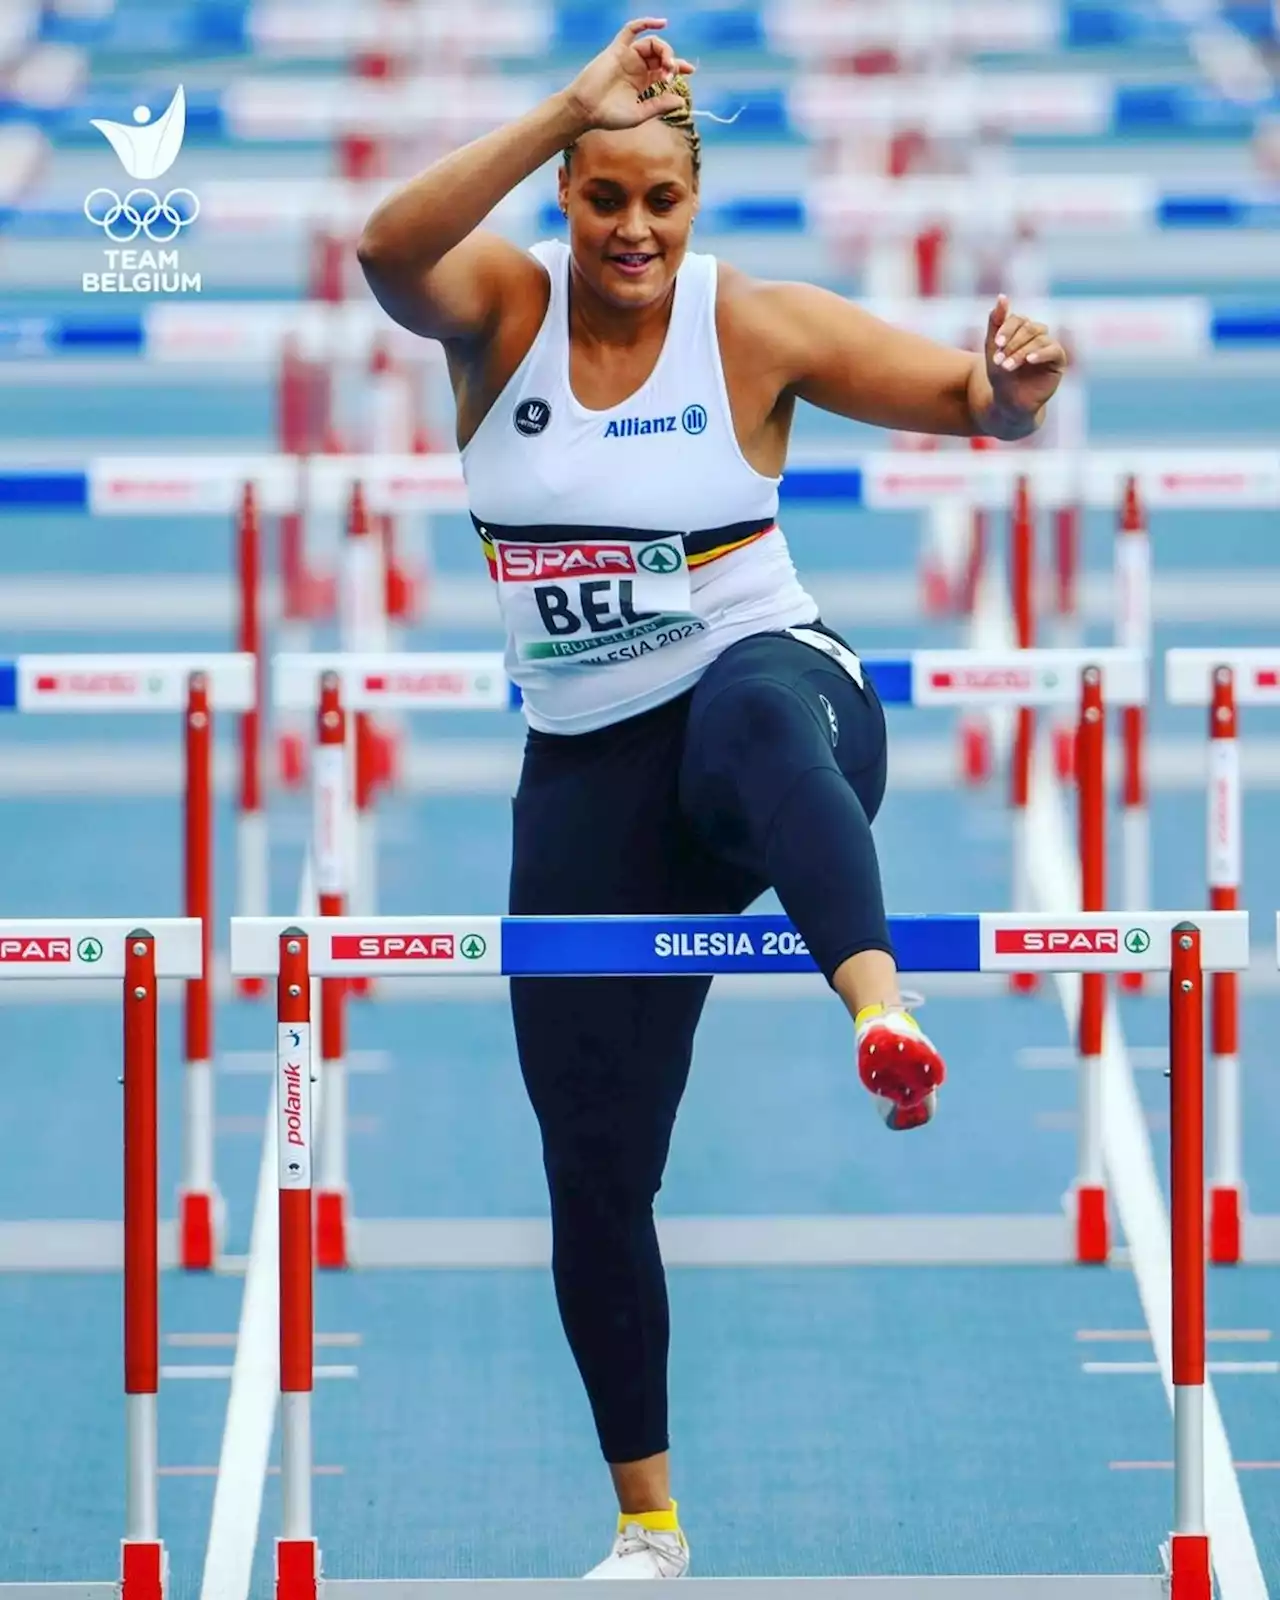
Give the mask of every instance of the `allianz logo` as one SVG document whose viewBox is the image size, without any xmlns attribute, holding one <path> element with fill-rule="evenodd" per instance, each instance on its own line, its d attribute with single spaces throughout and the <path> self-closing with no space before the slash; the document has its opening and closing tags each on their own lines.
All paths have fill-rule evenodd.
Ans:
<svg viewBox="0 0 1280 1600">
<path fill-rule="evenodd" d="M 653 417 L 612 419 L 604 430 L 604 438 L 630 438 L 653 434 L 673 434 L 683 430 L 686 434 L 697 435 L 703 433 L 707 427 L 708 417 L 705 408 L 700 405 L 689 405 L 678 418 L 675 414 Z"/>
</svg>

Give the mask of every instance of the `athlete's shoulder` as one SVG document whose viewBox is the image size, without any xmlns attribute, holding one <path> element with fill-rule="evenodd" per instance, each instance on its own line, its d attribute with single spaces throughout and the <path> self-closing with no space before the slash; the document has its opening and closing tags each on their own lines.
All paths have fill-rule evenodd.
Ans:
<svg viewBox="0 0 1280 1600">
<path fill-rule="evenodd" d="M 814 309 L 813 297 L 824 293 L 806 284 L 756 278 L 721 260 L 717 265 L 717 320 L 721 341 L 741 342 L 749 346 L 760 356 L 787 358 L 805 341 Z"/>
</svg>

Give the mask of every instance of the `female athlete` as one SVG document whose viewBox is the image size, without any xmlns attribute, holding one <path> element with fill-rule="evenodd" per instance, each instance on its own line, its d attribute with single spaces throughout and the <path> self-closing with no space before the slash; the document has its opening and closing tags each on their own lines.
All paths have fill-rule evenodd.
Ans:
<svg viewBox="0 0 1280 1600">
<path fill-rule="evenodd" d="M 885 721 L 872 683 L 798 581 L 776 513 L 796 400 L 889 429 L 1018 440 L 1037 429 L 1066 363 L 1046 329 L 996 303 L 979 357 L 896 330 L 835 295 L 805 284 L 762 282 L 688 248 L 699 202 L 700 146 L 686 80 L 693 71 L 644 18 L 631 23 L 569 86 L 521 118 L 448 156 L 391 195 L 366 223 L 358 254 L 375 296 L 399 324 L 446 347 L 472 515 L 504 618 L 508 672 L 523 691 L 529 732 L 514 809 L 512 914 L 737 914 L 772 886 L 852 1020 L 858 1071 L 891 1129 L 915 1128 L 932 1117 L 945 1065 L 901 1002 L 871 829 L 886 783 Z M 616 1542 L 593 1578 L 683 1577 L 690 1557 L 669 1486 L 667 1399 L 668 1306 L 653 1211 L 709 979 L 514 980 L 510 987 L 521 1069 L 540 1126 L 554 1231 L 553 1274 L 562 1321 L 583 1379 L 621 1507 Z M 555 156 L 570 240 L 521 251 L 480 225 L 515 187 Z"/>
</svg>

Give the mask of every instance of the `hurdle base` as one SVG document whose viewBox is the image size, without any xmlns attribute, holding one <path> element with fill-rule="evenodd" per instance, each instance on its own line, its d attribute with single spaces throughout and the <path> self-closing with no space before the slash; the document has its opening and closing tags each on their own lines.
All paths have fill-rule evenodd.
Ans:
<svg viewBox="0 0 1280 1600">
<path fill-rule="evenodd" d="M 1009 985 L 1010 992 L 1014 994 L 1029 995 L 1038 993 L 1040 988 L 1040 979 L 1038 975 L 1033 973 L 1015 973 L 1010 976 Z"/>
<path fill-rule="evenodd" d="M 1212 1600 L 1212 1585 L 1209 1540 L 1208 1535 L 1185 1535 L 1173 1534 L 1170 1544 L 1169 1600 Z"/>
<path fill-rule="evenodd" d="M 289 1539 L 277 1538 L 276 1543 L 276 1600 L 317 1600 L 320 1566 L 318 1544 L 315 1539 Z"/>
<path fill-rule="evenodd" d="M 162 1600 L 167 1585 L 168 1573 L 168 1556 L 162 1541 L 122 1540 L 121 1545 L 121 1579 L 119 1588 L 120 1600 Z"/>
<path fill-rule="evenodd" d="M 1232 1187 L 1214 1187 L 1210 1193 L 1209 1218 L 1209 1260 L 1216 1265 L 1235 1265 L 1241 1262 L 1242 1223 L 1242 1198 L 1240 1189 Z"/>
<path fill-rule="evenodd" d="M 212 1271 L 220 1253 L 225 1208 L 221 1195 L 216 1191 L 198 1191 L 184 1190 L 179 1193 L 178 1201 L 179 1263 L 187 1271 Z"/>
<path fill-rule="evenodd" d="M 1078 1264 L 1107 1264 L 1110 1253 L 1109 1226 L 1106 1189 L 1098 1186 L 1079 1186 L 1075 1192 L 1076 1258 Z"/>
<path fill-rule="evenodd" d="M 242 977 L 235 980 L 235 991 L 237 998 L 244 1000 L 258 1000 L 264 998 L 268 992 L 267 980 L 260 977 Z"/>
<path fill-rule="evenodd" d="M 1141 973 L 1121 973 L 1118 978 L 1118 985 L 1121 992 L 1129 994 L 1139 995 L 1145 992 L 1145 976 Z"/>
<path fill-rule="evenodd" d="M 345 1270 L 351 1265 L 349 1256 L 348 1195 L 345 1190 L 318 1190 L 315 1195 L 314 1214 L 315 1261 L 317 1268 L 332 1270 Z"/>
</svg>

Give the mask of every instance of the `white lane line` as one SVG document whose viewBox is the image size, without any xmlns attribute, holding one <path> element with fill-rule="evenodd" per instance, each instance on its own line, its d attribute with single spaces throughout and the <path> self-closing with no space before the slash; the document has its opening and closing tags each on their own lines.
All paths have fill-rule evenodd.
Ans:
<svg viewBox="0 0 1280 1600">
<path fill-rule="evenodd" d="M 1075 1336 L 1078 1342 L 1142 1343 L 1151 1344 L 1151 1335 L 1149 1329 L 1108 1329 L 1104 1330 L 1079 1330 Z M 1232 1343 L 1269 1343 L 1273 1336 L 1269 1329 L 1225 1329 L 1206 1332 L 1207 1342 Z"/>
<path fill-rule="evenodd" d="M 1104 1160 L 1121 1232 L 1128 1242 L 1132 1269 L 1169 1402 L 1172 1408 L 1172 1299 L 1169 1222 L 1134 1076 L 1127 1055 L 1115 992 L 1110 993 L 1105 1021 L 1102 1084 Z M 1222 1600 L 1270 1600 L 1212 1380 L 1207 1374 L 1204 1387 L 1204 1434 L 1206 1521 Z M 1033 898 L 1043 912 L 1069 912 L 1081 904 L 1078 861 L 1065 806 L 1044 739 L 1035 747 L 1028 814 L 1029 874 Z M 1014 642 L 999 562 L 989 564 L 975 608 L 972 642 L 979 646 L 1011 647 Z M 1078 1025 L 1081 985 L 1080 974 L 1060 974 L 1054 979 L 1072 1039 Z M 1008 753 L 1013 720 L 1008 712 L 992 719 L 997 747 Z"/>
<path fill-rule="evenodd" d="M 1078 1056 L 1070 1046 L 1052 1045 L 1048 1046 L 1026 1046 L 1018 1049 L 1015 1058 L 1016 1065 L 1023 1070 L 1075 1070 L 1078 1066 Z M 1163 1046 L 1131 1046 L 1128 1052 L 1130 1063 L 1135 1071 L 1163 1071 L 1168 1065 L 1168 1049 Z"/>
<path fill-rule="evenodd" d="M 279 1384 L 278 1247 L 279 1239 L 275 1086 L 273 1077 L 266 1114 L 248 1261 L 200 1594 L 200 1600 L 248 1600 L 275 1419 Z M 315 901 L 309 856 L 304 866 L 298 914 L 307 915 Z M 313 1083 L 313 1109 L 318 1106 L 321 1084 Z M 313 1015 L 318 1015 L 313 984 Z"/>
<path fill-rule="evenodd" d="M 1075 1110 L 1041 1110 L 1033 1115 L 1033 1124 L 1039 1131 L 1054 1132 L 1075 1132 L 1079 1125 L 1079 1116 Z M 1170 1124 L 1168 1110 L 1145 1108 L 1143 1114 L 1147 1127 L 1155 1131 L 1167 1132 Z"/>
<path fill-rule="evenodd" d="M 164 1342 L 174 1348 L 200 1349 L 205 1348 L 236 1348 L 238 1336 L 234 1331 L 214 1332 L 176 1332 L 165 1335 Z M 363 1342 L 360 1334 L 345 1332 L 318 1332 L 314 1334 L 313 1343 L 317 1347 L 355 1348 Z"/>
<path fill-rule="evenodd" d="M 1132 1362 L 1083 1362 L 1081 1370 L 1090 1375 L 1155 1375 L 1162 1371 L 1159 1361 L 1136 1361 Z M 1208 1361 L 1205 1370 L 1216 1375 L 1280 1375 L 1280 1361 L 1238 1362 L 1222 1361 L 1216 1362 Z"/>
<path fill-rule="evenodd" d="M 1113 1461 L 1108 1464 L 1112 1471 L 1148 1471 L 1155 1470 L 1172 1472 L 1174 1465 L 1173 1461 Z M 1280 1471 L 1280 1461 L 1260 1461 L 1238 1461 L 1231 1463 L 1236 1471 Z"/>
<path fill-rule="evenodd" d="M 159 1476 L 190 1478 L 195 1477 L 216 1477 L 219 1469 L 214 1463 L 205 1465 L 184 1465 L 162 1466 L 158 1469 Z M 312 1472 L 313 1476 L 336 1476 L 345 1474 L 345 1466 L 332 1464 L 313 1465 Z M 278 1475 L 280 1471 L 279 1465 L 270 1465 L 267 1470 L 269 1475 Z"/>
<path fill-rule="evenodd" d="M 232 1378 L 234 1370 L 233 1364 L 200 1365 L 196 1364 L 176 1364 L 161 1367 L 161 1378 L 168 1380 L 226 1380 Z M 353 1365 L 317 1365 L 313 1367 L 314 1380 L 345 1380 L 358 1378 L 358 1368 Z"/>
</svg>

